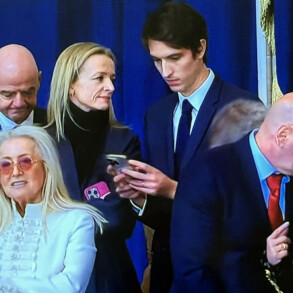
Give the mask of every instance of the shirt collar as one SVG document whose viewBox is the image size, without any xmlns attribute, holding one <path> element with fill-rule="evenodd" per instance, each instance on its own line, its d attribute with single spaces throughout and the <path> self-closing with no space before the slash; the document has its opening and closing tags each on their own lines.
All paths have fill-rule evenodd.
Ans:
<svg viewBox="0 0 293 293">
<path fill-rule="evenodd" d="M 211 69 L 209 69 L 209 74 L 207 78 L 202 85 L 189 96 L 183 96 L 179 91 L 178 93 L 179 101 L 180 107 L 185 99 L 186 99 L 190 102 L 194 109 L 197 109 L 195 110 L 199 111 L 201 105 L 214 79 L 215 75 Z"/>
<path fill-rule="evenodd" d="M 39 219 L 43 217 L 42 204 L 42 202 L 38 203 L 32 204 L 27 204 L 25 210 L 25 214 L 23 218 L 27 219 L 32 218 L 34 219 L 39 218 Z M 11 200 L 13 212 L 14 212 L 14 216 L 19 219 L 21 219 L 22 218 L 19 213 L 17 209 L 16 204 L 14 200 Z"/>
<path fill-rule="evenodd" d="M 0 122 L 2 130 L 4 131 L 13 129 L 15 126 L 24 125 L 33 125 L 33 117 L 34 111 L 31 111 L 30 115 L 27 118 L 27 119 L 20 124 L 18 124 L 8 118 L 2 113 L 0 111 Z"/>
<path fill-rule="evenodd" d="M 253 130 L 255 131 L 252 131 L 249 137 L 249 141 L 252 153 L 256 167 L 259 177 L 260 181 L 265 180 L 269 176 L 274 173 L 279 173 L 271 164 L 264 155 L 263 155 L 258 146 L 255 139 L 255 134 L 257 133 L 257 129 Z"/>
</svg>

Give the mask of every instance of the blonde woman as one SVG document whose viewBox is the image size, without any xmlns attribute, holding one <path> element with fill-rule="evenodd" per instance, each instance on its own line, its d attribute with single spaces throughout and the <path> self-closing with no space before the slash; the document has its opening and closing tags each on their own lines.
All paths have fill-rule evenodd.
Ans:
<svg viewBox="0 0 293 293">
<path fill-rule="evenodd" d="M 94 240 L 95 224 L 98 229 L 98 233 L 102 233 L 102 225 L 105 221 L 97 209 L 87 204 L 74 201 L 70 198 L 64 184 L 61 170 L 53 140 L 44 129 L 34 126 L 21 126 L 7 132 L 0 132 L 0 254 L 0 286 L 1 292 L 85 292 L 93 268 L 96 251 Z"/>
<path fill-rule="evenodd" d="M 49 130 L 56 140 L 59 152 L 66 185 L 71 190 L 80 190 L 71 194 L 77 195 L 79 200 L 85 200 L 92 205 L 96 206 L 103 214 L 108 222 L 105 226 L 103 236 L 97 236 L 96 244 L 98 251 L 94 272 L 87 292 L 128 292 L 141 292 L 140 287 L 125 241 L 132 233 L 135 223 L 135 214 L 128 200 L 121 199 L 115 191 L 111 175 L 106 172 L 107 163 L 105 159 L 105 153 L 117 153 L 126 155 L 130 158 L 140 159 L 140 146 L 138 137 L 126 126 L 116 121 L 112 104 L 112 96 L 115 89 L 114 85 L 115 75 L 115 59 L 113 53 L 108 49 L 96 43 L 87 42 L 73 44 L 62 52 L 57 61 L 53 72 L 48 109 Z M 88 196 L 88 189 L 96 188 L 100 195 L 93 192 Z"/>
</svg>

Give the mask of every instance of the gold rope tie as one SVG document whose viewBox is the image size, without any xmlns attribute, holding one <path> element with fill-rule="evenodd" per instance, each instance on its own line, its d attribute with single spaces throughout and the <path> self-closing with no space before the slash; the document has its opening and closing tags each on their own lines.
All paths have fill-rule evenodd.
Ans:
<svg viewBox="0 0 293 293">
<path fill-rule="evenodd" d="M 260 24 L 264 32 L 265 37 L 270 48 L 272 52 L 272 60 L 273 58 L 272 67 L 272 95 L 271 99 L 272 104 L 273 104 L 283 96 L 283 94 L 280 88 L 278 81 L 277 75 L 276 56 L 275 32 L 274 11 L 274 1 L 272 0 L 261 0 L 260 4 L 261 4 Z"/>
<path fill-rule="evenodd" d="M 274 288 L 276 291 L 276 292 L 280 293 L 284 293 L 274 281 L 272 278 L 270 270 L 266 269 L 265 270 L 265 274 L 267 279 Z"/>
</svg>

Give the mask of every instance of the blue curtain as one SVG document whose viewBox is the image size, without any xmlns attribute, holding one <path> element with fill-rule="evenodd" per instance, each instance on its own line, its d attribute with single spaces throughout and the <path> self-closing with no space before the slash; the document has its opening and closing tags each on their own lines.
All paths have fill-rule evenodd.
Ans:
<svg viewBox="0 0 293 293">
<path fill-rule="evenodd" d="M 200 0 L 189 0 L 185 2 L 190 4 L 200 12 L 205 17 L 208 26 L 209 42 L 208 66 L 218 73 L 222 78 L 231 83 L 240 87 L 251 91 L 257 93 L 257 76 L 256 43 L 256 31 L 255 24 L 256 20 L 255 11 L 255 0 L 236 1 L 230 0 Z"/>
<path fill-rule="evenodd" d="M 292 0 L 284 0 L 280 1 L 274 1 L 275 9 L 275 29 L 276 49 L 276 53 L 277 71 L 280 88 L 283 93 L 292 92 L 293 90 L 293 4 Z"/>
<path fill-rule="evenodd" d="M 12 43 L 17 43 L 26 46 L 34 55 L 40 69 L 43 73 L 43 77 L 38 99 L 38 104 L 45 108 L 48 100 L 50 80 L 55 62 L 62 50 L 73 43 L 83 41 L 94 41 L 111 48 L 117 58 L 117 79 L 115 85 L 116 89 L 113 99 L 116 114 L 119 120 L 131 126 L 140 137 L 143 144 L 143 114 L 149 105 L 168 92 L 168 88 L 159 76 L 141 42 L 141 33 L 144 21 L 147 15 L 167 0 L 160 0 L 12 0 L 0 0 L 0 46 Z M 256 32 L 255 25 L 255 0 L 185 0 L 204 15 L 207 21 L 209 34 L 208 66 L 229 82 L 253 92 L 257 92 Z M 276 33 L 278 58 L 278 75 L 281 88 L 284 92 L 293 90 L 292 37 L 292 1 L 288 0 L 276 1 Z M 128 244 L 140 280 L 146 263 L 146 250 L 143 233 L 142 225 L 138 222 L 133 237 L 129 240 Z"/>
</svg>

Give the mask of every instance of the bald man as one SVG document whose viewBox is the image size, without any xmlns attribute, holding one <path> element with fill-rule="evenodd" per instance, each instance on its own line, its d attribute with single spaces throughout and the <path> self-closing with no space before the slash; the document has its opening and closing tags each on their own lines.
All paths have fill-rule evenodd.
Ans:
<svg viewBox="0 0 293 293">
<path fill-rule="evenodd" d="M 37 107 L 37 94 L 40 86 L 41 74 L 37 67 L 36 61 L 30 51 L 26 48 L 20 45 L 15 44 L 11 44 L 0 48 L 0 125 L 2 130 L 7 130 L 11 129 L 17 125 L 24 124 L 31 124 L 35 123 L 42 124 L 46 124 L 46 111 Z"/>
<path fill-rule="evenodd" d="M 174 275 L 173 292 L 215 292 L 224 293 L 276 292 L 272 284 L 267 280 L 263 264 L 267 264 L 267 260 L 261 261 L 265 255 L 267 237 L 273 233 L 278 234 L 278 228 L 285 230 L 282 237 L 274 237 L 275 247 L 274 255 L 279 254 L 278 261 L 270 264 L 269 269 L 273 272 L 272 279 L 283 292 L 293 292 L 292 250 L 290 245 L 293 235 L 292 224 L 282 228 L 282 222 L 293 222 L 293 93 L 289 93 L 271 107 L 259 129 L 253 131 L 237 142 L 209 150 L 203 164 L 193 160 L 183 172 L 175 196 L 171 231 L 171 247 Z"/>
</svg>

